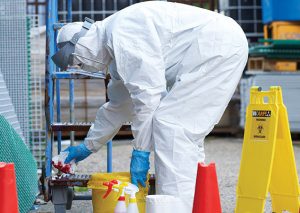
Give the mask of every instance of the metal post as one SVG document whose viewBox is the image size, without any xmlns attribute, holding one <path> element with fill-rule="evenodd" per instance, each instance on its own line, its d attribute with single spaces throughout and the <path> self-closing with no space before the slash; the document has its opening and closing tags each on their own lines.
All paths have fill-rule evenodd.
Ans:
<svg viewBox="0 0 300 213">
<path fill-rule="evenodd" d="M 55 79 L 56 96 L 56 108 L 57 118 L 57 122 L 61 122 L 61 109 L 60 92 L 60 81 L 59 79 Z M 57 133 L 57 151 L 59 155 L 61 151 L 62 132 L 60 131 L 59 131 Z M 57 68 L 56 66 L 56 72 L 60 71 L 59 70 L 58 66 Z M 56 40 L 57 34 L 55 31 L 55 42 Z M 57 51 L 57 46 L 56 44 L 55 50 Z"/>
<path fill-rule="evenodd" d="M 112 141 L 108 141 L 107 144 L 107 172 L 110 173 L 112 172 Z M 105 94 L 106 96 L 105 97 L 107 103 L 109 100 L 107 90 L 108 85 L 110 77 L 111 76 L 107 75 L 105 81 L 104 79 L 105 87 Z"/>
<path fill-rule="evenodd" d="M 72 0 L 68 0 L 67 3 L 67 22 L 72 22 Z"/>
<path fill-rule="evenodd" d="M 102 20 L 105 19 L 106 15 L 105 16 L 106 5 L 106 1 L 104 0 L 102 0 Z"/>
<path fill-rule="evenodd" d="M 51 176 L 51 172 L 52 168 L 51 165 L 52 157 L 53 139 L 50 125 L 53 123 L 53 96 L 54 96 L 52 75 L 54 70 L 55 70 L 55 66 L 50 57 L 55 53 L 55 33 L 53 28 L 53 24 L 57 22 L 57 0 L 47 0 L 47 16 L 46 29 L 47 27 L 46 34 L 46 62 L 45 85 L 45 103 L 46 111 L 45 109 L 46 119 L 46 129 L 47 133 L 46 138 L 47 145 L 46 150 L 46 175 L 47 177 Z"/>
<path fill-rule="evenodd" d="M 107 142 L 107 172 L 110 173 L 112 172 L 112 141 L 108 141 L 110 142 Z"/>
<path fill-rule="evenodd" d="M 91 4 L 90 8 L 91 6 L 90 11 L 91 15 L 91 19 L 95 20 L 94 11 L 95 13 L 94 4 L 94 0 L 91 0 L 90 4 L 91 2 Z M 97 1 L 98 0 L 96 0 L 96 1 Z"/>
<path fill-rule="evenodd" d="M 78 4 L 79 8 L 78 7 L 79 20 L 82 20 L 82 14 L 83 16 L 82 12 L 83 14 L 82 5 L 82 0 L 78 0 Z"/>
<path fill-rule="evenodd" d="M 70 113 L 70 122 L 73 123 L 74 123 L 75 119 L 74 112 L 75 105 L 74 100 L 74 80 L 72 79 L 70 80 L 69 81 L 69 97 Z M 71 145 L 74 145 L 74 140 L 75 136 L 74 131 L 71 131 L 70 134 Z"/>
<path fill-rule="evenodd" d="M 75 120 L 74 111 L 75 106 L 74 101 L 74 81 L 75 80 L 71 79 L 69 81 L 69 96 L 70 114 L 70 121 L 72 124 Z M 67 3 L 67 22 L 72 22 L 72 0 L 68 0 Z M 73 145 L 75 140 L 74 131 L 71 131 L 70 134 L 71 145 Z"/>
<path fill-rule="evenodd" d="M 57 113 L 57 122 L 61 122 L 61 109 L 60 104 L 61 106 L 60 101 L 60 80 L 58 79 L 56 79 L 56 97 Z M 62 133 L 63 132 L 59 131 L 57 133 L 57 147 L 58 155 L 61 151 L 61 147 Z"/>
</svg>

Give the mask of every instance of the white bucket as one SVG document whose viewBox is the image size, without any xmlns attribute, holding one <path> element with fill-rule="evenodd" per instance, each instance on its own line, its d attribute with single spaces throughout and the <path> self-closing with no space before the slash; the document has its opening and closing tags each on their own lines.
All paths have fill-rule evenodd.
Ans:
<svg viewBox="0 0 300 213">
<path fill-rule="evenodd" d="M 175 197 L 170 195 L 150 195 L 146 196 L 146 213 L 165 213 L 184 212 L 183 208 L 183 204 L 180 198 Z"/>
</svg>

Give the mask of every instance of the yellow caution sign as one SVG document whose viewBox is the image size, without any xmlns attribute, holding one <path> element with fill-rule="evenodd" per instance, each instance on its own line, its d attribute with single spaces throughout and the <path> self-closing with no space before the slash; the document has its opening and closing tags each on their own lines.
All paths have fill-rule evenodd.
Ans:
<svg viewBox="0 0 300 213">
<path fill-rule="evenodd" d="M 299 208 L 300 204 L 299 199 L 299 186 L 295 160 L 288 120 L 287 111 L 282 99 L 281 87 L 271 87 L 269 91 L 263 91 L 258 87 L 252 87 L 250 93 L 250 102 L 247 108 L 246 117 L 246 121 L 239 177 L 237 189 L 237 203 L 235 213 L 263 213 L 267 194 L 270 192 L 272 203 L 272 212 L 279 213 L 287 212 L 294 213 L 299 213 Z"/>
</svg>

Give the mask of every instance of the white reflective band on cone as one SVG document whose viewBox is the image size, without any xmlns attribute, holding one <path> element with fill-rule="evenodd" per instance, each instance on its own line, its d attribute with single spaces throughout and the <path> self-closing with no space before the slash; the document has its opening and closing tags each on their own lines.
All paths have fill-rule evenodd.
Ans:
<svg viewBox="0 0 300 213">
<path fill-rule="evenodd" d="M 170 213 L 179 212 L 183 213 L 185 212 L 183 209 L 183 204 L 181 200 L 180 199 L 170 195 L 150 195 L 146 196 L 146 213 Z"/>
</svg>

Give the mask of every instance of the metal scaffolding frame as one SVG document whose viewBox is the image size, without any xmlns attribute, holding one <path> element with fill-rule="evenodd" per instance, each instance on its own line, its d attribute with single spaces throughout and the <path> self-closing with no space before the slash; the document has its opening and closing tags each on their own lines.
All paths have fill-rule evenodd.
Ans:
<svg viewBox="0 0 300 213">
<path fill-rule="evenodd" d="M 55 53 L 57 49 L 56 42 L 57 30 L 61 28 L 64 24 L 58 23 L 58 8 L 57 6 L 58 0 L 48 0 L 47 3 L 46 48 L 46 62 L 45 83 L 46 81 L 45 90 L 45 104 L 46 126 L 46 163 L 45 174 L 44 189 L 45 200 L 49 200 L 52 193 L 52 201 L 55 207 L 55 212 L 65 212 L 66 208 L 67 200 L 58 199 L 56 198 L 68 193 L 69 188 L 67 187 L 53 186 L 49 189 L 52 178 L 52 159 L 55 131 L 57 138 L 57 144 L 58 155 L 61 151 L 61 132 L 64 131 L 70 132 L 71 144 L 74 139 L 74 131 L 83 130 L 83 129 L 88 130 L 92 124 L 88 123 L 79 123 L 75 122 L 74 112 L 75 108 L 74 103 L 74 79 L 106 79 L 105 73 L 97 72 L 91 73 L 76 69 L 69 69 L 66 71 L 62 71 L 57 67 L 56 67 L 51 58 Z M 60 79 L 69 79 L 69 96 L 70 116 L 70 120 L 66 122 L 61 120 L 60 86 Z M 107 172 L 112 172 L 112 141 L 107 141 Z M 72 22 L 72 0 L 67 0 L 67 18 L 68 22 Z M 91 197 L 82 197 L 82 199 L 91 199 Z M 56 119 L 54 116 L 54 111 L 56 111 Z M 79 183 L 81 181 L 78 181 L 73 184 Z"/>
</svg>

